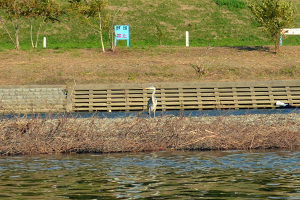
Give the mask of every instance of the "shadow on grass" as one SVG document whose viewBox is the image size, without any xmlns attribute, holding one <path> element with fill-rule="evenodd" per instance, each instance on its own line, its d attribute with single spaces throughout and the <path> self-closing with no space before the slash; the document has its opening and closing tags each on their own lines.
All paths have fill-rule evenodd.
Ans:
<svg viewBox="0 0 300 200">
<path fill-rule="evenodd" d="M 258 46 L 231 46 L 233 47 L 229 47 L 235 49 L 242 51 L 254 51 L 267 52 L 274 53 L 270 51 L 270 47 Z"/>
</svg>

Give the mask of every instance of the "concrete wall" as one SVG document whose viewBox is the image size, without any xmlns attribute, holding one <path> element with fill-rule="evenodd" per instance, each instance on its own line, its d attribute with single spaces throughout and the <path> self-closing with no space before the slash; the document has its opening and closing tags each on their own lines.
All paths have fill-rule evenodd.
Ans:
<svg viewBox="0 0 300 200">
<path fill-rule="evenodd" d="M 61 112 L 65 111 L 66 99 L 66 85 L 23 85 L 21 86 L 0 86 L 0 113 L 30 113 L 35 112 L 33 113 L 52 112 Z"/>
</svg>

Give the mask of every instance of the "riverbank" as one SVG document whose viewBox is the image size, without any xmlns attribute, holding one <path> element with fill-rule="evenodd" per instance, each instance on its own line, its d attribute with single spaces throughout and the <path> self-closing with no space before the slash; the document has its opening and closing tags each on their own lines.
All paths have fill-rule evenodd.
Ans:
<svg viewBox="0 0 300 200">
<path fill-rule="evenodd" d="M 236 116 L 200 117 L 181 117 L 163 116 L 152 119 L 139 117 L 113 118 L 115 119 L 92 117 L 87 119 L 71 117 L 58 117 L 54 119 L 49 115 L 44 118 L 38 117 L 29 119 L 16 117 L 12 119 L 2 117 L 0 121 L 0 155 L 54 154 L 57 153 L 103 153 L 126 152 L 136 152 L 166 150 L 168 151 L 177 150 L 217 150 L 250 149 L 264 149 L 281 148 L 294 149 L 300 147 L 300 114 L 293 113 L 288 115 L 282 114 L 265 114 Z"/>
</svg>

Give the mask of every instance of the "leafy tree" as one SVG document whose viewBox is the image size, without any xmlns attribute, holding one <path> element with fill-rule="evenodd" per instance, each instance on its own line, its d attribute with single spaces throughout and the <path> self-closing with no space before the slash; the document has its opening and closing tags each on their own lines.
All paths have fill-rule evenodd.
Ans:
<svg viewBox="0 0 300 200">
<path fill-rule="evenodd" d="M 27 9 L 25 13 L 24 12 L 24 16 L 28 21 L 30 25 L 30 29 L 31 43 L 33 48 L 37 48 L 38 39 L 40 34 L 41 29 L 45 22 L 48 21 L 54 22 L 55 21 L 59 21 L 58 18 L 61 14 L 62 13 L 60 7 L 60 5 L 53 0 L 24 0 L 24 2 L 26 2 Z M 34 46 L 33 39 L 33 23 L 39 20 L 39 26 L 38 30 L 36 34 L 36 39 L 35 44 Z"/>
<path fill-rule="evenodd" d="M 83 22 L 89 25 L 95 32 L 99 33 L 102 47 L 102 51 L 105 52 L 105 50 L 103 40 L 103 31 L 104 29 L 108 29 L 108 15 L 105 9 L 108 5 L 108 4 L 107 0 L 69 0 L 71 9 L 75 12 L 76 16 L 81 18 Z"/>
<path fill-rule="evenodd" d="M 294 9 L 291 2 L 288 2 L 284 0 L 251 0 L 249 1 L 248 2 L 248 6 L 258 22 L 263 26 L 264 26 L 266 31 L 269 34 L 275 45 L 275 53 L 277 54 L 279 51 L 280 38 L 282 29 L 284 28 L 293 21 L 294 17 Z"/>
<path fill-rule="evenodd" d="M 0 23 L 1 23 L 4 30 L 5 30 L 16 49 L 20 49 L 19 38 L 19 32 L 23 24 L 23 15 L 26 9 L 26 7 L 24 1 L 20 0 L 0 0 Z M 11 22 L 13 29 L 14 37 L 10 32 L 7 23 L 7 21 Z"/>
</svg>

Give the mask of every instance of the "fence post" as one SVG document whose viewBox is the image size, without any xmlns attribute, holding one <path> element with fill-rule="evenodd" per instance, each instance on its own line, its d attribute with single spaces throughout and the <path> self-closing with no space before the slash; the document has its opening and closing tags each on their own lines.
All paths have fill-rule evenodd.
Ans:
<svg viewBox="0 0 300 200">
<path fill-rule="evenodd" d="M 43 48 L 46 48 L 46 37 L 44 37 L 43 40 Z"/>
<path fill-rule="evenodd" d="M 72 101 L 73 93 L 74 93 L 76 84 L 75 83 L 71 85 L 67 85 L 66 88 L 67 93 L 66 106 L 66 112 L 73 112 L 73 99 Z"/>
<path fill-rule="evenodd" d="M 186 45 L 188 48 L 189 44 L 189 33 L 190 32 L 186 31 Z"/>
</svg>

